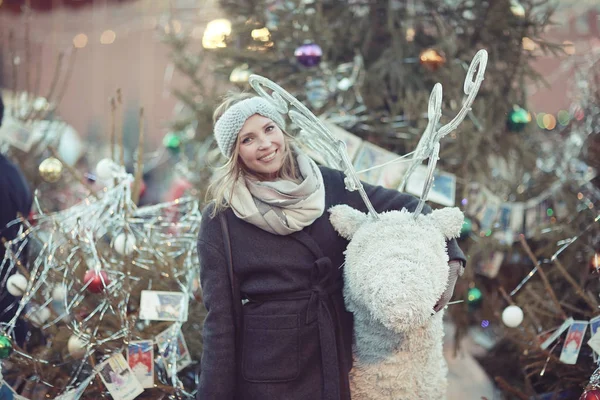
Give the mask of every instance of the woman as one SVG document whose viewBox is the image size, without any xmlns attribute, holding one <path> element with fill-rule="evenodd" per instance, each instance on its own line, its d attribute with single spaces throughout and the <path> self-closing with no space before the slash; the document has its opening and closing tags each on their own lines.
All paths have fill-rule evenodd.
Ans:
<svg viewBox="0 0 600 400">
<path fill-rule="evenodd" d="M 247 94 L 229 96 L 214 112 L 214 135 L 221 151 L 229 160 L 222 175 L 209 189 L 213 202 L 204 210 L 198 244 L 202 287 L 205 305 L 208 311 L 203 330 L 204 343 L 198 399 L 289 400 L 329 400 L 350 399 L 348 374 L 352 366 L 352 315 L 345 310 L 342 289 L 342 267 L 347 241 L 335 232 L 325 211 L 335 205 L 343 203 L 367 212 L 359 193 L 345 190 L 343 173 L 317 165 L 292 145 L 292 139 L 286 134 L 284 117 L 264 99 Z M 365 184 L 365 189 L 377 212 L 395 209 L 415 210 L 418 199 L 399 192 Z M 226 218 L 229 235 L 233 268 L 243 300 L 241 331 L 236 341 L 236 320 L 220 218 L 222 212 Z M 435 310 L 443 308 L 451 297 L 457 276 L 465 260 L 455 241 L 448 241 L 448 250 L 452 263 L 447 292 L 442 297 Z"/>
</svg>

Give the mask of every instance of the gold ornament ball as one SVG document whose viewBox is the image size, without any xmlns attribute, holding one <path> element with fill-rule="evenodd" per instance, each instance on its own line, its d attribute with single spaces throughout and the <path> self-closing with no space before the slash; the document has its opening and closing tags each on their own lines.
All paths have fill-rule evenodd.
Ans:
<svg viewBox="0 0 600 400">
<path fill-rule="evenodd" d="M 419 56 L 419 62 L 426 68 L 431 71 L 437 70 L 438 68 L 446 63 L 446 58 L 436 50 L 431 48 L 422 51 Z"/>
<path fill-rule="evenodd" d="M 230 75 L 230 82 L 239 84 L 243 84 L 248 83 L 250 75 L 253 74 L 249 68 L 248 64 L 243 64 L 233 69 Z"/>
<path fill-rule="evenodd" d="M 61 178 L 63 167 L 62 163 L 57 159 L 53 157 L 49 157 L 41 162 L 39 166 L 39 171 L 40 175 L 45 182 L 53 183 L 57 181 Z"/>
</svg>

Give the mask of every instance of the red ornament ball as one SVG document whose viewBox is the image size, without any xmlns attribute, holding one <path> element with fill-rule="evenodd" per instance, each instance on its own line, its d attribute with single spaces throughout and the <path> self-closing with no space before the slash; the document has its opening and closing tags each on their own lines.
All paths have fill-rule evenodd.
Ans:
<svg viewBox="0 0 600 400">
<path fill-rule="evenodd" d="M 297 61 L 302 65 L 306 67 L 313 67 L 319 64 L 321 60 L 323 54 L 322 50 L 320 46 L 314 43 L 305 43 L 295 49 L 294 55 L 295 55 Z"/>
<path fill-rule="evenodd" d="M 99 293 L 103 291 L 110 283 L 108 276 L 105 271 L 88 270 L 85 274 L 84 279 L 84 284 L 90 284 L 87 286 L 87 290 L 93 293 Z"/>
<path fill-rule="evenodd" d="M 600 400 L 600 389 L 592 389 L 584 391 L 579 400 Z"/>
</svg>

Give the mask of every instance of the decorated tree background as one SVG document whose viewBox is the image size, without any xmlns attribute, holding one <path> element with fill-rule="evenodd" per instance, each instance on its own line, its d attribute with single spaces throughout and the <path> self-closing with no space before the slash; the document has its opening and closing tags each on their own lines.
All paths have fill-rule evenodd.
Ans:
<svg viewBox="0 0 600 400">
<path fill-rule="evenodd" d="M 507 396 L 523 397 L 572 389 L 571 395 L 578 397 L 594 369 L 590 347 L 584 348 L 573 366 L 560 360 L 566 330 L 550 348 L 540 349 L 540 343 L 568 317 L 588 321 L 595 316 L 598 291 L 596 275 L 585 266 L 598 248 L 596 211 L 597 191 L 587 143 L 593 143 L 596 124 L 582 121 L 580 107 L 585 107 L 577 96 L 584 96 L 573 81 L 573 105 L 566 116 L 539 115 L 529 111 L 527 87 L 545 84 L 531 63 L 541 54 L 562 57 L 571 49 L 544 39 L 554 11 L 550 2 L 518 1 L 411 1 L 405 2 L 277 0 L 236 2 L 220 1 L 227 18 L 211 21 L 204 32 L 202 57 L 214 59 L 214 71 L 229 85 L 247 91 L 251 72 L 269 78 L 298 98 L 326 123 L 332 132 L 346 142 L 350 157 L 363 180 L 397 189 L 406 169 L 405 157 L 415 148 L 427 124 L 427 102 L 435 82 L 443 85 L 442 126 L 457 115 L 465 98 L 462 85 L 471 59 L 478 49 L 487 49 L 489 56 L 485 79 L 471 110 L 459 128 L 442 140 L 439 169 L 429 203 L 439 206 L 459 205 L 466 215 L 461 244 L 470 259 L 466 275 L 459 281 L 449 313 L 456 326 L 456 346 L 468 332 L 487 338 L 489 356 L 480 361 Z M 404 190 L 419 196 L 423 169 L 418 168 Z M 328 163 L 312 151 L 316 161 Z M 549 268 L 547 275 L 537 272 Z"/>
</svg>

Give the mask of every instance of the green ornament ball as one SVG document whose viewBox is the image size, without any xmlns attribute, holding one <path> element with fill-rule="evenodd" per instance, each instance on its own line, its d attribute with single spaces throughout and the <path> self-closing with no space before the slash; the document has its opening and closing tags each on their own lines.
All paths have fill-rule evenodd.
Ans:
<svg viewBox="0 0 600 400">
<path fill-rule="evenodd" d="M 164 136 L 163 141 L 163 145 L 168 149 L 173 151 L 177 151 L 180 149 L 181 143 L 181 138 L 176 133 L 170 132 Z"/>
<path fill-rule="evenodd" d="M 470 218 L 465 217 L 462 227 L 461 226 L 460 238 L 464 238 L 468 236 L 469 236 L 472 231 L 472 222 Z"/>
<path fill-rule="evenodd" d="M 0 360 L 5 359 L 9 357 L 13 350 L 13 346 L 12 341 L 9 337 L 4 334 L 0 334 Z"/>
<path fill-rule="evenodd" d="M 508 114 L 507 122 L 507 127 L 509 131 L 514 132 L 518 132 L 522 131 L 529 122 L 531 122 L 531 114 L 526 110 L 518 106 L 513 106 L 513 108 Z"/>
<path fill-rule="evenodd" d="M 483 297 L 481 290 L 476 287 L 473 287 L 468 289 L 467 296 L 467 302 L 469 306 L 474 307 L 478 306 L 481 302 Z"/>
</svg>

